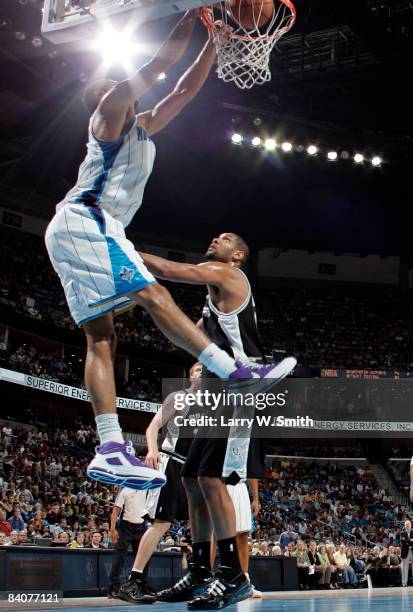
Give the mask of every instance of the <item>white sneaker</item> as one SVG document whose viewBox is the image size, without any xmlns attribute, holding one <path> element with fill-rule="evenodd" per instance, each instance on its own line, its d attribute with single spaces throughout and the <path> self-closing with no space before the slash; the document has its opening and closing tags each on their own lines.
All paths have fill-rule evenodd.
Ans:
<svg viewBox="0 0 413 612">
<path fill-rule="evenodd" d="M 96 453 L 95 457 L 89 465 L 87 469 L 87 475 L 92 479 L 109 484 L 122 486 L 138 490 L 147 490 L 162 487 L 166 482 L 166 477 L 157 470 L 152 469 L 143 462 L 136 458 L 132 442 L 127 440 L 123 443 L 113 442 L 107 442 L 96 448 Z"/>
</svg>

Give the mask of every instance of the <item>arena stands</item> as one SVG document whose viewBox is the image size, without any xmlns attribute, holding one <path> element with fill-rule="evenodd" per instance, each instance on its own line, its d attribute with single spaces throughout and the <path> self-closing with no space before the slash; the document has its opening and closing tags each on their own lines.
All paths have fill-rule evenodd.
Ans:
<svg viewBox="0 0 413 612">
<path fill-rule="evenodd" d="M 74 386 L 85 389 L 83 379 L 84 359 L 83 354 L 71 354 L 70 352 L 66 357 L 63 345 L 59 351 L 36 348 L 35 344 L 27 343 L 15 347 L 10 343 L 6 346 L 3 341 L 0 345 L 0 367 L 2 367 L 33 376 Z M 158 377 L 153 376 L 152 370 L 141 363 L 140 367 L 130 373 L 127 382 L 122 377 L 118 377 L 117 386 L 118 394 L 130 398 L 158 402 L 161 398 L 161 386 Z M 36 344 L 36 336 L 30 336 L 31 341 Z"/>
<path fill-rule="evenodd" d="M 301 365 L 311 366 L 401 370 L 409 372 L 413 364 L 413 354 L 411 350 L 410 323 L 387 288 L 375 295 L 363 296 L 358 293 L 333 292 L 332 288 L 301 288 L 294 282 L 294 288 L 283 287 L 269 292 L 256 291 L 260 329 L 266 353 L 271 354 L 273 350 L 295 352 Z M 14 312 L 66 329 L 76 330 L 67 310 L 59 281 L 50 266 L 41 238 L 7 228 L 2 228 L 3 238 L 0 248 L 0 305 L 12 307 Z M 119 340 L 127 345 L 137 345 L 161 352 L 172 352 L 174 348 L 153 325 L 146 313 L 138 308 L 115 321 Z M 195 320 L 199 319 L 205 297 L 204 287 L 169 285 L 177 303 Z"/>
<path fill-rule="evenodd" d="M 399 556 L 400 526 L 406 515 L 406 508 L 394 504 L 386 491 L 380 488 L 368 464 L 353 466 L 335 461 L 300 460 L 283 458 L 272 461 L 268 466 L 266 478 L 260 485 L 261 510 L 251 542 L 251 554 L 264 556 L 280 554 L 305 556 L 311 542 L 315 541 L 319 551 L 323 543 L 335 547 L 330 558 L 342 543 L 346 544 L 346 555 L 364 563 L 357 564 L 357 585 L 363 584 L 364 569 L 375 568 L 374 579 L 378 584 L 396 583 L 399 579 L 394 557 L 389 571 L 389 556 Z M 5 422 L 0 425 L 0 545 L 33 545 L 47 541 L 54 546 L 80 547 L 91 546 L 91 534 L 100 533 L 100 546 L 110 547 L 108 527 L 115 491 L 96 482 L 87 482 L 85 474 L 86 466 L 97 442 L 93 426 L 77 419 L 68 426 L 61 425 L 52 431 L 25 426 L 18 427 Z M 187 526 L 183 522 L 174 524 L 165 539 L 177 541 L 188 534 Z M 347 574 L 336 567 L 338 574 L 328 581 L 327 588 L 345 587 Z M 290 524 L 291 542 L 287 547 L 280 536 Z M 318 581 L 308 580 L 303 581 L 302 588 L 318 587 Z M 377 554 L 372 551 L 373 544 L 379 545 Z M 159 548 L 166 546 L 163 539 Z"/>
<path fill-rule="evenodd" d="M 301 588 L 338 588 L 363 585 L 368 574 L 376 585 L 398 584 L 400 580 L 400 527 L 410 510 L 397 500 L 377 480 L 368 461 L 350 464 L 339 459 L 368 457 L 366 441 L 352 440 L 342 445 L 319 441 L 299 447 L 287 439 L 273 444 L 266 478 L 260 486 L 261 509 L 251 541 L 251 554 L 259 556 L 287 555 L 299 557 Z M 92 423 L 82 417 L 66 422 L 58 415 L 51 426 L 26 424 L 19 426 L 3 423 L 0 427 L 0 545 L 19 546 L 35 545 L 40 542 L 75 549 L 92 545 L 92 533 L 97 546 L 111 547 L 108 530 L 115 490 L 86 480 L 86 467 L 97 441 Z M 331 368 L 374 369 L 413 371 L 410 334 L 411 322 L 386 290 L 367 296 L 317 288 L 284 286 L 269 292 L 256 292 L 260 328 L 267 354 L 294 350 L 301 365 Z M 41 238 L 3 227 L 3 240 L 0 245 L 0 309 L 4 310 L 0 332 L 0 367 L 83 388 L 83 349 L 76 339 L 80 337 L 67 311 L 59 281 L 51 270 Z M 117 394 L 127 398 L 151 401 L 160 401 L 160 366 L 145 364 L 129 356 L 135 346 L 156 350 L 174 363 L 173 348 L 140 308 L 116 319 L 116 328 L 122 347 L 117 375 Z M 204 287 L 169 286 L 176 301 L 195 321 L 200 317 L 205 294 Z M 406 494 L 409 482 L 408 463 L 391 461 L 387 469 L 399 489 Z M 187 523 L 174 523 L 159 548 L 172 547 L 188 534 Z M 330 566 L 330 571 L 311 576 L 306 569 L 313 546 L 316 542 L 320 562 Z M 25 321 L 49 324 L 50 336 L 34 336 L 25 329 Z M 21 327 L 15 330 L 7 319 L 12 311 L 20 316 Z M 289 527 L 293 535 L 288 546 L 281 546 L 280 536 Z M 62 331 L 71 333 L 74 346 L 59 341 Z M 349 562 L 338 563 L 343 553 Z"/>
</svg>

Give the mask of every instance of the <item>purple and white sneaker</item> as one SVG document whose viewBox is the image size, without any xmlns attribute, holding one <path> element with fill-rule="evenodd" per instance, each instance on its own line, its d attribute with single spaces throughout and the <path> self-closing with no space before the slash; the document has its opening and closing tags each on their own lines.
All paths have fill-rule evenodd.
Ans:
<svg viewBox="0 0 413 612">
<path fill-rule="evenodd" d="M 148 490 L 162 487 L 166 482 L 166 477 L 157 470 L 151 468 L 135 457 L 135 451 L 132 442 L 127 440 L 122 443 L 114 442 L 108 442 L 96 447 L 96 454 L 94 458 L 87 468 L 87 475 L 92 479 L 109 484 L 122 486 L 137 490 Z"/>
<path fill-rule="evenodd" d="M 234 362 L 238 369 L 231 373 L 229 380 L 231 387 L 245 387 L 251 390 L 251 386 L 255 387 L 257 392 L 263 392 L 277 384 L 292 372 L 298 361 L 293 357 L 288 357 L 277 363 L 262 365 L 251 362 L 245 363 L 238 359 Z"/>
</svg>

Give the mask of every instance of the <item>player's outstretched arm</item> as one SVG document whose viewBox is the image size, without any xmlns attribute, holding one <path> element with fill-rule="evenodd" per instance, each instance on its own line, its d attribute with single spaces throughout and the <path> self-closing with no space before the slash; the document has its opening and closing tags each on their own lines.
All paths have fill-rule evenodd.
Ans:
<svg viewBox="0 0 413 612">
<path fill-rule="evenodd" d="M 146 438 L 148 450 L 145 461 L 148 465 L 154 469 L 158 468 L 160 460 L 160 455 L 158 445 L 158 438 L 159 432 L 168 422 L 176 412 L 175 402 L 174 400 L 176 393 L 171 393 L 164 401 L 160 409 L 152 419 L 146 431 Z"/>
<path fill-rule="evenodd" d="M 110 115 L 117 112 L 124 111 L 139 98 L 152 88 L 161 73 L 166 71 L 171 66 L 180 60 L 187 46 L 198 18 L 198 13 L 195 9 L 187 12 L 177 24 L 172 31 L 166 40 L 154 55 L 150 61 L 145 64 L 129 78 L 119 83 L 112 89 L 108 93 L 102 100 L 99 107 L 101 113 Z"/>
<path fill-rule="evenodd" d="M 182 111 L 182 110 L 197 94 L 203 86 L 208 76 L 215 61 L 216 55 L 216 51 L 212 36 L 209 37 L 201 52 L 193 63 L 182 76 L 179 80 L 173 91 L 156 105 L 153 109 L 145 112 L 138 115 L 139 120 L 149 135 L 153 135 L 161 130 Z"/>
<path fill-rule="evenodd" d="M 155 276 L 163 280 L 193 284 L 223 286 L 228 280 L 228 278 L 234 274 L 234 270 L 230 267 L 220 262 L 208 262 L 196 265 L 176 262 L 172 261 L 150 254 L 141 252 L 140 254 L 145 264 L 149 270 Z"/>
</svg>

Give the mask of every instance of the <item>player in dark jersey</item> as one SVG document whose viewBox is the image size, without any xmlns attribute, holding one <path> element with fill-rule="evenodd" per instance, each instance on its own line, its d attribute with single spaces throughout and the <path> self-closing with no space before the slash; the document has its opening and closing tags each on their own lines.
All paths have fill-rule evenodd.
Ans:
<svg viewBox="0 0 413 612">
<path fill-rule="evenodd" d="M 147 529 L 140 542 L 130 576 L 127 582 L 121 586 L 119 593 L 120 598 L 133 603 L 144 603 L 149 604 L 155 602 L 156 597 L 147 585 L 144 575 L 145 569 L 161 538 L 167 531 L 174 520 L 188 520 L 188 507 L 186 494 L 181 481 L 180 473 L 182 465 L 166 454 L 162 454 L 162 450 L 175 452 L 179 455 L 186 457 L 192 442 L 192 438 L 184 438 L 179 436 L 180 430 L 175 426 L 173 417 L 177 414 L 174 400 L 177 394 L 182 395 L 182 390 L 169 394 L 147 428 L 146 435 L 148 451 L 145 461 L 151 468 L 158 469 L 165 474 L 167 481 L 165 486 L 159 489 L 149 491 L 146 500 L 146 512 L 153 521 L 152 526 Z M 202 373 L 202 364 L 198 362 L 191 367 L 189 374 L 190 387 L 184 391 L 191 393 L 200 387 L 200 380 Z M 193 410 L 189 406 L 178 413 L 184 417 L 196 416 L 196 405 Z M 166 433 L 160 451 L 158 447 L 158 435 L 161 430 Z"/>
<path fill-rule="evenodd" d="M 226 487 L 225 476 L 231 476 L 226 482 L 234 482 L 245 476 L 249 442 L 240 454 L 237 447 L 229 448 L 229 439 L 210 437 L 206 438 L 196 437 L 191 446 L 182 474 L 188 500 L 193 546 L 193 560 L 188 573 L 173 587 L 158 594 L 158 599 L 165 601 L 188 601 L 188 609 L 202 609 L 221 608 L 251 596 L 252 588 L 241 568 L 236 543 L 236 527 L 234 507 Z M 249 247 L 241 237 L 233 233 L 223 233 L 212 241 L 205 255 L 207 262 L 197 265 L 175 262 L 144 253 L 140 254 L 148 268 L 156 277 L 170 281 L 207 285 L 208 295 L 201 324 L 207 336 L 230 355 L 243 362 L 262 358 L 257 328 L 254 302 L 249 281 L 241 269 L 248 259 Z M 211 531 L 215 532 L 221 560 L 221 569 L 214 575 L 210 566 Z M 289 374 L 296 365 L 296 360 L 290 356 L 278 364 L 280 380 Z M 236 454 L 242 460 L 231 473 L 232 459 Z"/>
</svg>

